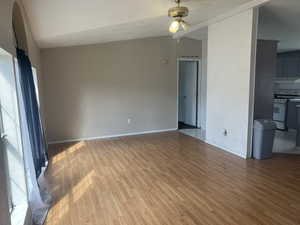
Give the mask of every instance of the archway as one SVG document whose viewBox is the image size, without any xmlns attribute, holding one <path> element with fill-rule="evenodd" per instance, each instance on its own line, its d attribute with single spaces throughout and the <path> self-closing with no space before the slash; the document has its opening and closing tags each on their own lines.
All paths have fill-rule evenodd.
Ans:
<svg viewBox="0 0 300 225">
<path fill-rule="evenodd" d="M 16 43 L 16 46 L 26 52 L 28 52 L 27 39 L 25 25 L 21 9 L 18 3 L 19 2 L 15 2 L 13 7 L 12 20 L 13 29 Z"/>
</svg>

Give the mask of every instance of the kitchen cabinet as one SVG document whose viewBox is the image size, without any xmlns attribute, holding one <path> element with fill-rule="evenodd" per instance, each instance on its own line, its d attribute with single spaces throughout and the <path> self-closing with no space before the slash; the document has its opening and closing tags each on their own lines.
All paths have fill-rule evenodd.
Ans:
<svg viewBox="0 0 300 225">
<path fill-rule="evenodd" d="M 276 73 L 277 51 L 277 46 L 278 42 L 270 40 L 258 40 L 257 44 L 256 65 L 255 89 L 254 114 L 254 119 L 273 119 L 273 81 Z"/>
<path fill-rule="evenodd" d="M 287 119 L 287 127 L 290 129 L 298 129 L 297 122 L 297 106 L 300 105 L 300 100 L 295 100 L 293 99 L 288 102 Z"/>
<path fill-rule="evenodd" d="M 288 77 L 286 78 L 293 77 L 300 77 L 300 51 L 295 51 L 291 52 L 281 53 L 277 54 L 277 77 Z"/>
</svg>

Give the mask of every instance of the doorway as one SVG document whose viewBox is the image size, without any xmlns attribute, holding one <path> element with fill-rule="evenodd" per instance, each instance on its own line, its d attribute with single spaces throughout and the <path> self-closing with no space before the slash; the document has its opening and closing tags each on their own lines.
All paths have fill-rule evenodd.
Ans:
<svg viewBox="0 0 300 225">
<path fill-rule="evenodd" d="M 198 95 L 198 62 L 190 60 L 189 61 L 179 60 L 179 90 L 178 94 L 179 100 L 178 98 L 179 103 L 178 114 L 178 124 L 179 128 L 197 128 L 197 119 L 198 121 L 197 115 L 198 101 L 197 103 Z"/>
<path fill-rule="evenodd" d="M 199 105 L 200 81 L 201 83 L 200 74 L 200 60 L 197 59 L 181 58 L 178 61 L 178 122 L 178 129 L 184 133 L 199 138 L 201 133 L 200 131 L 199 114 L 199 109 L 200 103 Z"/>
<path fill-rule="evenodd" d="M 255 74 L 254 84 L 251 91 L 254 95 L 252 107 L 253 107 L 253 114 L 250 118 L 250 124 L 249 129 L 250 135 L 253 139 L 253 120 L 257 120 L 261 119 L 275 122 L 275 133 L 273 143 L 268 149 L 274 155 L 291 154 L 300 155 L 300 135 L 298 111 L 298 107 L 300 100 L 300 83 L 298 82 L 300 75 L 300 47 L 298 44 L 300 30 L 299 26 L 292 23 L 279 23 L 273 22 L 278 18 L 284 18 L 284 21 L 294 21 L 298 14 L 292 10 L 296 5 L 288 2 L 285 6 L 285 10 L 290 10 L 291 13 L 282 15 L 282 8 L 277 6 L 275 2 L 272 1 L 259 8 L 257 45 L 256 48 Z M 252 142 L 250 144 L 248 157 L 252 157 Z M 289 32 L 286 32 L 287 25 L 289 28 Z M 272 16 L 268 13 L 272 11 Z M 297 3 L 299 9 L 300 3 Z M 276 23 L 276 27 L 272 25 Z M 267 22 L 272 20 L 272 23 Z"/>
</svg>

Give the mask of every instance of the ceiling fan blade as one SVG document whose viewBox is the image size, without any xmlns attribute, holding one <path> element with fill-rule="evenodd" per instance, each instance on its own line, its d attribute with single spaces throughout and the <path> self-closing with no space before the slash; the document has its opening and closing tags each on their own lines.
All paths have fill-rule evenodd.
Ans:
<svg viewBox="0 0 300 225">
<path fill-rule="evenodd" d="M 186 31 L 190 28 L 190 24 L 189 24 L 183 20 L 180 22 L 181 25 L 184 30 L 185 31 Z"/>
</svg>

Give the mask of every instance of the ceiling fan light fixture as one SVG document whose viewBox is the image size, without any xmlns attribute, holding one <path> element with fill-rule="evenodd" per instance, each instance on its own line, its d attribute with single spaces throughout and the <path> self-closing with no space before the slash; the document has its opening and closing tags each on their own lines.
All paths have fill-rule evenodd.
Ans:
<svg viewBox="0 0 300 225">
<path fill-rule="evenodd" d="M 169 28 L 169 32 L 174 33 L 175 33 L 179 30 L 180 26 L 180 21 L 176 20 L 174 20 L 171 24 Z"/>
<path fill-rule="evenodd" d="M 180 0 L 175 0 L 175 3 L 179 4 L 177 6 L 170 9 L 169 8 L 168 15 L 168 16 L 174 19 L 169 28 L 169 32 L 173 33 L 173 34 L 177 32 L 181 26 L 185 31 L 189 28 L 189 24 L 188 24 L 181 18 L 188 16 L 189 11 L 187 7 L 180 6 Z"/>
</svg>

